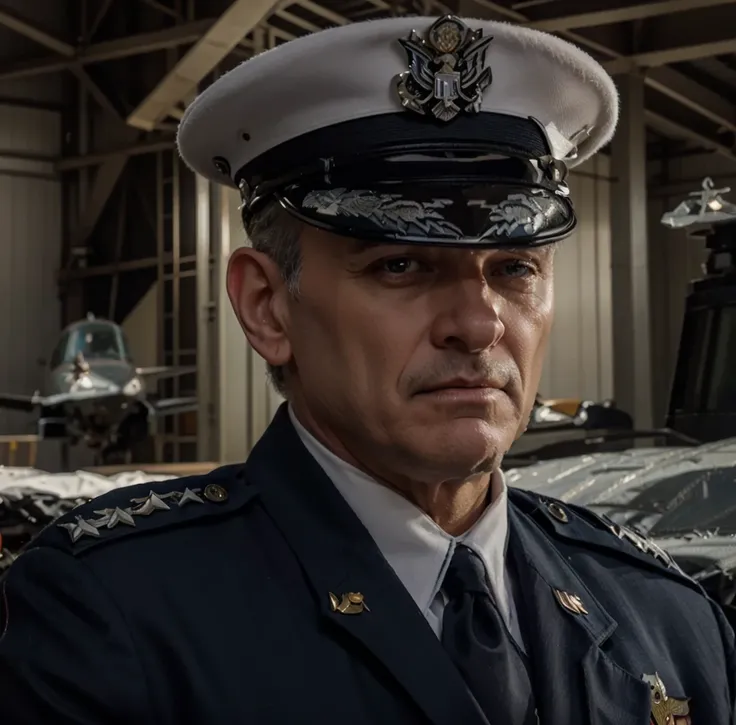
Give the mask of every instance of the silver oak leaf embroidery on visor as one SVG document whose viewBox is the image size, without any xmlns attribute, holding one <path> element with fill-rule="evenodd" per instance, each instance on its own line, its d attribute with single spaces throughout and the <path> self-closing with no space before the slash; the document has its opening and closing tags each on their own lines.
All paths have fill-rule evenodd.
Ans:
<svg viewBox="0 0 736 725">
<path fill-rule="evenodd" d="M 432 234 L 453 239 L 460 239 L 464 236 L 461 229 L 445 219 L 440 210 L 453 204 L 452 200 L 444 199 L 433 199 L 421 202 L 404 199 L 401 194 L 376 193 L 368 190 L 348 190 L 343 187 L 329 190 L 311 191 L 305 197 L 301 206 L 306 209 L 311 209 L 323 216 L 348 216 L 362 218 L 375 224 L 386 230 L 391 230 L 406 235 L 418 230 L 424 234 Z"/>
<path fill-rule="evenodd" d="M 533 237 L 546 227 L 550 216 L 559 210 L 554 200 L 547 197 L 537 197 L 523 193 L 509 195 L 507 199 L 497 203 L 490 203 L 484 200 L 468 200 L 468 206 L 481 208 L 489 211 L 488 218 L 489 225 L 484 235 L 490 235 L 512 238 L 516 236 Z"/>
</svg>

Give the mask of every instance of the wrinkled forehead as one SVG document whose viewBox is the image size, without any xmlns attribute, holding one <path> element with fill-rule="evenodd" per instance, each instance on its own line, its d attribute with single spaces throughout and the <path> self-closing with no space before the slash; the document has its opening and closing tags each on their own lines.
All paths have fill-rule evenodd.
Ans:
<svg viewBox="0 0 736 725">
<path fill-rule="evenodd" d="M 389 259 L 417 259 L 428 262 L 448 271 L 470 265 L 482 266 L 495 261 L 522 259 L 533 261 L 548 272 L 552 271 L 552 263 L 559 244 L 555 243 L 533 246 L 524 244 L 516 246 L 479 246 L 436 244 L 409 244 L 399 241 L 392 243 L 383 241 L 343 236 L 304 224 L 298 237 L 298 251 L 303 262 L 319 276 L 327 276 L 338 270 L 358 270 L 377 261 Z"/>
<path fill-rule="evenodd" d="M 408 255 L 419 253 L 432 253 L 437 256 L 442 254 L 472 258 L 480 258 L 495 255 L 530 255 L 542 259 L 551 258 L 558 247 L 556 244 L 542 245 L 533 248 L 528 245 L 508 246 L 501 248 L 496 247 L 462 246 L 426 244 L 407 244 L 399 242 L 392 244 L 381 241 L 344 237 L 338 238 L 333 235 L 322 237 L 326 245 L 336 249 L 341 257 L 358 257 L 368 255 L 375 255 L 404 253 Z"/>
</svg>

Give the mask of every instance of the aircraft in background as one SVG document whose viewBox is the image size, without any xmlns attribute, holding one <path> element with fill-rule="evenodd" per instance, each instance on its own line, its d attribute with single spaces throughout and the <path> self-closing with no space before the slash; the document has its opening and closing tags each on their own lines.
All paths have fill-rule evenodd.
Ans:
<svg viewBox="0 0 736 725">
<path fill-rule="evenodd" d="M 196 397 L 158 398 L 148 388 L 162 379 L 196 372 L 196 367 L 135 367 L 125 335 L 118 324 L 89 315 L 86 319 L 72 324 L 63 331 L 49 361 L 44 390 L 31 396 L 0 394 L 0 407 L 38 413 L 38 434 L 41 439 L 64 439 L 72 445 L 82 442 L 99 453 L 103 463 L 116 461 L 149 436 L 152 421 L 159 416 L 173 415 L 197 409 Z"/>
</svg>

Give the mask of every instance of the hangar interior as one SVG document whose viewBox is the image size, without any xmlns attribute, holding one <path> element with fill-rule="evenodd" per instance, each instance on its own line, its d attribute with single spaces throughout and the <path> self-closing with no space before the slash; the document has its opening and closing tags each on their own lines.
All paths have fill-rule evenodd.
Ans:
<svg viewBox="0 0 736 725">
<path fill-rule="evenodd" d="M 541 390 L 547 396 L 614 400 L 644 428 L 660 422 L 666 409 L 688 281 L 700 275 L 704 245 L 658 223 L 662 216 L 710 176 L 719 187 L 736 186 L 736 3 L 731 0 L 445 0 L 0 0 L 0 289 L 5 313 L 0 318 L 0 392 L 29 395 L 40 388 L 52 348 L 65 326 L 90 314 L 122 324 L 137 366 L 191 366 L 193 372 L 160 382 L 163 396 L 197 396 L 197 410 L 162 419 L 150 448 L 134 454 L 148 461 L 241 461 L 267 424 L 280 400 L 267 383 L 264 364 L 245 342 L 224 293 L 223 278 L 230 249 L 245 242 L 239 219 L 239 196 L 190 173 L 174 149 L 177 122 L 193 97 L 222 73 L 255 54 L 323 28 L 392 15 L 453 13 L 518 23 L 555 33 L 581 46 L 615 75 L 622 101 L 621 126 L 611 146 L 571 174 L 571 190 L 579 218 L 578 231 L 560 249 L 556 276 L 557 315 Z M 34 431 L 32 417 L 19 411 L 0 411 L 3 446 L 19 457 L 18 441 Z M 54 471 L 61 465 L 59 445 L 43 442 L 32 447 L 41 467 Z M 90 465 L 92 452 L 75 446 L 70 466 Z"/>
</svg>

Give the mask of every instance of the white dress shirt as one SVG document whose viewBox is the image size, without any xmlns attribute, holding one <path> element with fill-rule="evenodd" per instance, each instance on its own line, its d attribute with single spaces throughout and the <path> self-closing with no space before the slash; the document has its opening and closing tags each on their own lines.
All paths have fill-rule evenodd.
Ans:
<svg viewBox="0 0 736 725">
<path fill-rule="evenodd" d="M 462 544 L 474 551 L 484 563 L 487 577 L 497 605 L 512 636 L 521 646 L 522 642 L 518 621 L 512 599 L 512 589 L 505 560 L 508 534 L 508 506 L 506 485 L 501 471 L 493 474 L 491 484 L 491 503 L 471 529 L 459 537 L 453 537 L 444 531 L 413 503 L 335 455 L 306 430 L 289 407 L 290 417 L 302 442 L 325 472 L 367 529 L 385 558 L 406 588 L 438 637 L 442 634 L 442 616 L 447 600 L 440 587 L 457 545 Z"/>
</svg>

